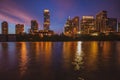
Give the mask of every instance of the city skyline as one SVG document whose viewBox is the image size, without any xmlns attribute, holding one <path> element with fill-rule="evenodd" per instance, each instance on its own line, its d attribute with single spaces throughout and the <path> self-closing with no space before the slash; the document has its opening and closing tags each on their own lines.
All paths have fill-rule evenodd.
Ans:
<svg viewBox="0 0 120 80">
<path fill-rule="evenodd" d="M 110 17 L 114 17 L 118 19 L 119 19 L 119 13 L 120 15 L 119 8 L 119 2 L 118 0 L 112 1 L 113 0 L 98 1 L 94 0 L 90 1 L 84 0 L 86 1 L 69 0 L 56 0 L 58 1 L 53 0 L 49 1 L 50 0 L 43 1 L 45 0 L 35 0 L 37 1 L 32 0 L 28 2 L 27 0 L 23 1 L 24 0 L 18 1 L 20 0 L 0 0 L 0 9 L 1 7 L 0 14 L 0 24 L 3 21 L 7 21 L 9 24 L 9 29 L 10 27 L 9 33 L 13 33 L 15 31 L 11 30 L 16 26 L 14 25 L 19 23 L 21 24 L 25 24 L 25 32 L 30 28 L 30 24 L 31 20 L 37 20 L 39 24 L 39 29 L 43 29 L 43 10 L 45 9 L 49 9 L 50 11 L 50 19 L 51 23 L 50 25 L 50 29 L 53 30 L 58 33 L 62 33 L 60 32 L 63 31 L 64 25 L 66 20 L 70 15 L 73 19 L 74 16 L 79 16 L 81 20 L 82 16 L 85 16 L 90 15 L 95 16 L 99 11 L 104 10 L 108 11 L 109 14 L 107 15 Z M 112 4 L 112 8 L 111 6 Z M 1 30 L 0 32 L 1 34 Z"/>
</svg>

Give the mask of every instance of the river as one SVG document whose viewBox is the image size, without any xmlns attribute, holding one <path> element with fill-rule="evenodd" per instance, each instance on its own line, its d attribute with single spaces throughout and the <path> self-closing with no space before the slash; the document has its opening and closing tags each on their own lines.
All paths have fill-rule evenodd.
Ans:
<svg viewBox="0 0 120 80">
<path fill-rule="evenodd" d="M 0 42 L 0 80 L 120 80 L 120 42 L 118 41 L 78 41 L 73 42 Z"/>
</svg>

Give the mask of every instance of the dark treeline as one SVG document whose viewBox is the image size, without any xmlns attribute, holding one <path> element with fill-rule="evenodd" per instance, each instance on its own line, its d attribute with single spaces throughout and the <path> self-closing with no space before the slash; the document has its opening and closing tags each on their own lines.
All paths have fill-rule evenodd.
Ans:
<svg viewBox="0 0 120 80">
<path fill-rule="evenodd" d="M 14 35 L 14 37 L 9 36 L 11 37 L 7 37 L 10 35 L 2 35 L 2 37 L 0 37 L 0 41 L 3 42 L 11 42 L 9 41 L 16 42 L 22 42 L 20 41 L 26 42 L 33 41 L 31 42 L 42 41 L 120 41 L 120 36 L 119 35 L 115 35 L 113 34 L 107 35 L 101 34 L 97 36 L 84 35 L 80 35 L 75 37 L 70 37 L 63 35 L 59 35 L 47 36 L 41 37 L 37 34 L 34 35 L 30 34 L 23 34 L 25 35 L 22 34 L 18 35 Z"/>
</svg>

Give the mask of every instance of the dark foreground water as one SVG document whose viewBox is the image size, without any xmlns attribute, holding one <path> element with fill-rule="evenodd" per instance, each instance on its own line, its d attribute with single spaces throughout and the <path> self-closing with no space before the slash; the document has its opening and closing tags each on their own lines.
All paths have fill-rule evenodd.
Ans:
<svg viewBox="0 0 120 80">
<path fill-rule="evenodd" d="M 111 42 L 107 41 L 103 42 L 93 41 L 90 41 L 86 42 L 16 42 L 0 43 L 0 80 L 120 80 L 120 42 Z"/>
</svg>

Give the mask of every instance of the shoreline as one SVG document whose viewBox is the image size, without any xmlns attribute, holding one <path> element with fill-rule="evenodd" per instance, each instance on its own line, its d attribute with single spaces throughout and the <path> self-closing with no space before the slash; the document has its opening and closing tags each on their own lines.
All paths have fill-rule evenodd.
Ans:
<svg viewBox="0 0 120 80">
<path fill-rule="evenodd" d="M 0 36 L 0 42 L 48 42 L 46 41 L 55 42 L 61 42 L 76 41 L 120 41 L 120 35 L 101 35 L 95 36 L 85 35 L 81 35 L 74 37 L 70 37 L 63 35 L 59 35 L 49 36 L 45 36 L 41 38 L 39 35 L 4 35 Z"/>
</svg>

